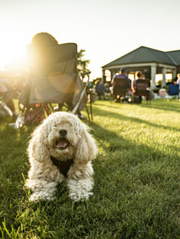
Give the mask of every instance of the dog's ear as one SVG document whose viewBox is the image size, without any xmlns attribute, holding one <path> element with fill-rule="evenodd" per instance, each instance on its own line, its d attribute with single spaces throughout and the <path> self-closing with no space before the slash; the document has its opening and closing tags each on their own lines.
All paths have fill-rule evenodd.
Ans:
<svg viewBox="0 0 180 239">
<path fill-rule="evenodd" d="M 76 154 L 74 160 L 76 162 L 83 163 L 87 163 L 95 158 L 97 154 L 97 147 L 94 140 L 90 134 L 88 133 L 86 125 L 82 124 L 81 125 L 81 131 L 80 135 L 81 137 L 77 146 Z"/>
<path fill-rule="evenodd" d="M 33 132 L 32 137 L 32 138 L 29 143 L 28 150 L 29 158 L 33 158 L 38 161 L 41 162 L 47 159 L 49 159 L 49 153 L 48 148 L 46 144 L 46 140 L 44 135 L 43 132 L 43 125 L 41 125 Z"/>
</svg>

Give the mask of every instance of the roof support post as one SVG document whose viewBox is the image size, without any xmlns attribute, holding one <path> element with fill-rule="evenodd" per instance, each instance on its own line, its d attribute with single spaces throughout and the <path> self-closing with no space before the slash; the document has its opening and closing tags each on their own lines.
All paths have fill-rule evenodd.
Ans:
<svg viewBox="0 0 180 239">
<path fill-rule="evenodd" d="M 104 84 L 106 81 L 105 71 L 106 70 L 102 69 L 102 80 Z"/>
<path fill-rule="evenodd" d="M 162 70 L 162 76 L 163 74 L 162 83 L 161 87 L 167 86 L 166 85 L 166 70 L 165 66 Z"/>
<path fill-rule="evenodd" d="M 177 78 L 176 77 L 176 73 L 177 75 L 176 70 L 175 68 L 173 71 L 173 79 Z"/>
<path fill-rule="evenodd" d="M 155 80 L 156 70 L 156 66 L 152 65 L 151 66 L 151 86 L 152 88 L 156 88 Z"/>
</svg>

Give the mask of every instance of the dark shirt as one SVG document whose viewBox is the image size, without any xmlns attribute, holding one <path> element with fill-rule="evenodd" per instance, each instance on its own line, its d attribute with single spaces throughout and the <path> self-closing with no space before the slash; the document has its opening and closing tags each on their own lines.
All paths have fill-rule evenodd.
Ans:
<svg viewBox="0 0 180 239">
<path fill-rule="evenodd" d="M 122 74 L 117 74 L 119 75 L 115 75 L 113 78 L 112 83 L 113 86 L 114 78 L 124 78 L 128 79 L 128 87 L 131 88 L 131 81 L 126 75 Z"/>
<path fill-rule="evenodd" d="M 96 84 L 95 88 L 96 90 L 97 95 L 100 96 L 100 95 L 104 95 L 104 84 Z"/>
</svg>

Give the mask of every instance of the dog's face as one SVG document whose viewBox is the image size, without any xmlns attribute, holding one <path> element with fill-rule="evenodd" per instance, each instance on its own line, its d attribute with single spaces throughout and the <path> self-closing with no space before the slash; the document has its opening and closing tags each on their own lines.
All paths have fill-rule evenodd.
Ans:
<svg viewBox="0 0 180 239">
<path fill-rule="evenodd" d="M 66 112 L 60 112 L 52 114 L 48 119 L 48 120 L 44 122 L 45 134 L 46 135 L 44 143 L 48 146 L 50 153 L 51 156 L 62 159 L 68 159 L 73 158 L 76 149 L 79 141 L 81 137 L 81 123 L 79 119 L 75 116 Z"/>
<path fill-rule="evenodd" d="M 79 120 L 77 116 L 66 112 L 58 112 L 52 114 L 39 126 L 35 130 L 32 135 L 32 139 L 30 141 L 28 149 L 29 157 L 32 161 L 34 159 L 40 162 L 47 162 L 51 156 L 63 161 L 69 159 L 73 159 L 77 163 L 83 163 L 85 164 L 92 160 L 96 157 L 97 153 L 97 148 L 94 140 L 88 132 L 88 127 Z"/>
</svg>

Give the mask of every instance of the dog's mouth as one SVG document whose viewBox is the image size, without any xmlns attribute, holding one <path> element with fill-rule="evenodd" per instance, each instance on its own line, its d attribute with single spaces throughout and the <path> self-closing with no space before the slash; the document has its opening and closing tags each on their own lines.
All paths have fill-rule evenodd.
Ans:
<svg viewBox="0 0 180 239">
<path fill-rule="evenodd" d="M 60 150 L 62 150 L 66 149 L 69 145 L 69 141 L 68 140 L 64 138 L 59 138 L 61 139 L 56 140 L 56 148 Z"/>
</svg>

